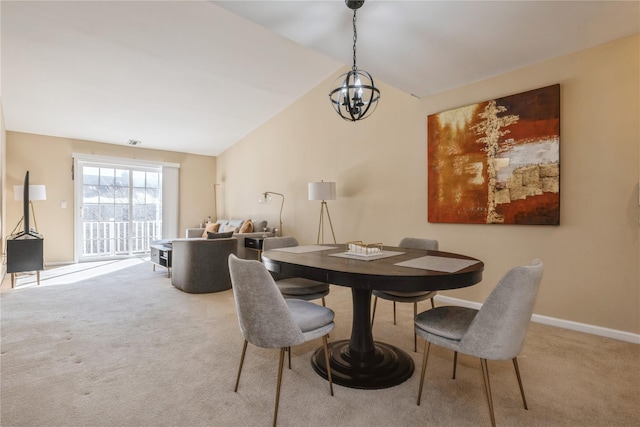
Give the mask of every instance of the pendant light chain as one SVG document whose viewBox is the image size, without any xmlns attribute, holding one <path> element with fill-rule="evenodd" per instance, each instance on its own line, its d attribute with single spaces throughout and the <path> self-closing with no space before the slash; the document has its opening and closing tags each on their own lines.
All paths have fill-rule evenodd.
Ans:
<svg viewBox="0 0 640 427">
<path fill-rule="evenodd" d="M 356 59 L 356 44 L 357 40 L 356 19 L 356 10 L 354 10 L 353 23 L 353 63 L 352 70 L 355 71 L 357 70 Z"/>
<path fill-rule="evenodd" d="M 329 94 L 332 105 L 338 115 L 345 120 L 355 122 L 369 117 L 376 109 L 380 96 L 380 90 L 375 87 L 373 78 L 367 71 L 357 69 L 357 15 L 356 10 L 364 4 L 364 0 L 345 0 L 346 6 L 353 10 L 353 62 L 352 69 L 338 78 Z"/>
</svg>

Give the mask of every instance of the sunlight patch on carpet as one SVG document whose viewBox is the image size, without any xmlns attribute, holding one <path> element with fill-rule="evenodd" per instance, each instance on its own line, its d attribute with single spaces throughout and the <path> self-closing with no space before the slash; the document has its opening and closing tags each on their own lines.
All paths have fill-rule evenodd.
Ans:
<svg viewBox="0 0 640 427">
<path fill-rule="evenodd" d="M 69 284 L 93 278 L 120 270 L 149 261 L 148 258 L 130 258 L 132 259 L 102 261 L 79 263 L 46 269 L 40 273 L 40 286 L 45 286 Z M 16 288 L 36 286 L 37 282 L 37 278 L 34 272 L 29 274 L 19 274 L 16 279 Z"/>
</svg>

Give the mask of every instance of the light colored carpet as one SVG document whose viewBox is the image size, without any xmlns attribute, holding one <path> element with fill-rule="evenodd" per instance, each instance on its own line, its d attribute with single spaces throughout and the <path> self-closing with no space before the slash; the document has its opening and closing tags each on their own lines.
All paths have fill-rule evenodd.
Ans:
<svg viewBox="0 0 640 427">
<path fill-rule="evenodd" d="M 233 389 L 242 345 L 231 291 L 201 295 L 186 294 L 172 287 L 162 268 L 154 272 L 147 262 L 87 280 L 65 285 L 31 287 L 1 292 L 1 393 L 0 422 L 2 426 L 268 426 L 272 421 L 278 351 L 249 347 L 238 394 Z M 636 426 L 640 424 L 640 346 L 533 323 L 519 361 L 530 410 L 524 411 L 511 362 L 489 362 L 497 424 L 507 426 Z M 335 397 L 329 397 L 327 384 L 310 367 L 311 353 L 321 345 L 321 339 L 293 348 L 293 370 L 285 370 L 278 423 L 282 426 L 358 426 L 421 425 L 464 426 L 490 425 L 478 359 L 460 356 L 456 381 L 451 379 L 452 353 L 433 345 L 421 407 L 415 405 L 423 346 L 419 343 L 419 353 L 412 352 L 411 305 L 399 305 L 397 327 L 392 324 L 391 304 L 380 300 L 374 328 L 374 337 L 408 350 L 418 367 L 410 380 L 394 388 L 369 391 L 335 386 Z M 336 311 L 336 328 L 330 340 L 349 338 L 351 322 L 351 295 L 349 289 L 333 286 L 326 304 Z"/>
</svg>

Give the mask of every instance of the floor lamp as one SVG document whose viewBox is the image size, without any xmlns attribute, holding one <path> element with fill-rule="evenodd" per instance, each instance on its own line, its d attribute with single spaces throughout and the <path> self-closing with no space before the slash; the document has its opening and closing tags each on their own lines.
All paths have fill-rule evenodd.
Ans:
<svg viewBox="0 0 640 427">
<path fill-rule="evenodd" d="M 317 240 L 317 244 L 324 243 L 324 214 L 326 211 L 334 243 L 336 243 L 335 235 L 328 207 L 326 200 L 336 200 L 336 186 L 335 182 L 326 182 L 323 181 L 319 182 L 314 182 L 308 183 L 308 200 L 321 200 L 321 206 Z"/>
<path fill-rule="evenodd" d="M 279 231 L 279 235 L 283 237 L 282 222 L 282 213 L 283 209 L 284 201 L 285 198 L 283 194 L 269 191 L 267 191 L 263 193 L 259 199 L 259 203 L 262 204 L 270 204 L 272 201 L 271 195 L 276 195 L 281 197 L 282 199 L 280 208 L 279 221 L 280 228 Z M 277 232 L 276 235 L 278 234 Z"/>
<path fill-rule="evenodd" d="M 214 217 L 217 222 L 218 216 L 218 211 L 217 192 L 217 187 L 221 184 L 212 184 L 210 185 L 213 189 L 214 195 Z"/>
</svg>

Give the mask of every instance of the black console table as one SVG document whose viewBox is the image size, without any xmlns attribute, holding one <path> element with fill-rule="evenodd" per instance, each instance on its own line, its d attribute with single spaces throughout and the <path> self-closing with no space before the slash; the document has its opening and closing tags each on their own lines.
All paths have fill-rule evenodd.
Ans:
<svg viewBox="0 0 640 427">
<path fill-rule="evenodd" d="M 246 237 L 245 240 L 245 248 L 257 251 L 257 255 L 258 261 L 261 261 L 261 256 L 264 239 L 264 237 Z"/>
<path fill-rule="evenodd" d="M 40 271 L 44 269 L 44 258 L 43 243 L 44 239 L 39 235 L 35 233 L 22 233 L 7 237 L 7 273 L 11 273 L 11 287 L 15 287 L 15 273 L 32 271 L 36 271 L 37 277 L 37 285 L 40 285 Z"/>
</svg>

